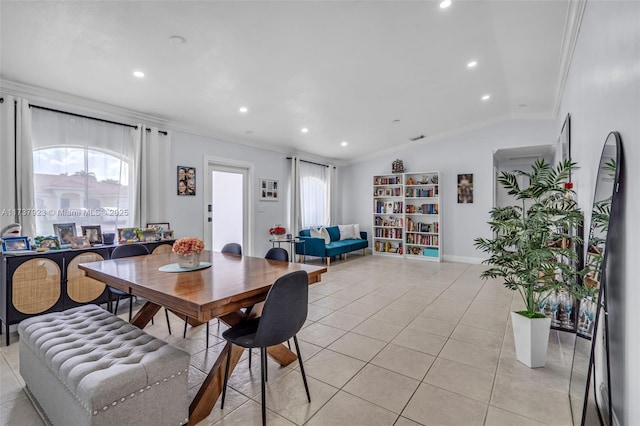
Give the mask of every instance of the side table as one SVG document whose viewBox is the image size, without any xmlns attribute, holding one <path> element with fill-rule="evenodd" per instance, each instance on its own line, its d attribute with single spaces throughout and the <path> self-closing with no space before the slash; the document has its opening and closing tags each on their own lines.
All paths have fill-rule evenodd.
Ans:
<svg viewBox="0 0 640 426">
<path fill-rule="evenodd" d="M 274 238 L 268 240 L 272 243 L 272 247 L 276 247 L 281 247 L 281 243 L 289 243 L 289 251 L 290 255 L 289 257 L 291 262 L 295 262 L 295 254 L 296 256 L 295 247 L 295 243 L 299 243 L 303 244 L 303 253 L 302 258 L 304 263 L 305 253 L 306 255 L 305 245 L 306 241 L 302 239 L 296 238 L 289 238 L 291 239 L 283 238 L 280 239 Z"/>
</svg>

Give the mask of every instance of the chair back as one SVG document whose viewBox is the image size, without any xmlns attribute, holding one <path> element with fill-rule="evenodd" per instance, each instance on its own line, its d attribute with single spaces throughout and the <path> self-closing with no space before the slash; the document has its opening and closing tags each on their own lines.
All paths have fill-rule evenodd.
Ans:
<svg viewBox="0 0 640 426">
<path fill-rule="evenodd" d="M 110 258 L 113 259 L 128 257 L 143 255 L 148 255 L 149 253 L 148 249 L 144 245 L 135 243 L 130 244 L 122 245 L 116 247 L 112 252 Z"/>
<path fill-rule="evenodd" d="M 240 255 L 241 257 L 242 253 L 242 249 L 240 244 L 236 243 L 226 243 L 221 250 L 222 253 Z"/>
<path fill-rule="evenodd" d="M 308 275 L 306 271 L 295 271 L 279 278 L 272 286 L 265 300 L 263 310 L 253 342 L 255 347 L 268 347 L 284 342 L 296 335 L 303 325 L 307 317 L 308 307 Z"/>
<path fill-rule="evenodd" d="M 269 249 L 265 256 L 265 259 L 268 259 L 282 261 L 287 262 L 289 261 L 289 257 L 288 253 L 285 249 L 277 247 Z"/>
</svg>

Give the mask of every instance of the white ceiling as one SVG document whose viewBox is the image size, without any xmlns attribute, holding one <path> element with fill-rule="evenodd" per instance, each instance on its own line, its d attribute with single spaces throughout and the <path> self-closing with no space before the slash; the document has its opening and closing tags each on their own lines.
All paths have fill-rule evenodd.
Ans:
<svg viewBox="0 0 640 426">
<path fill-rule="evenodd" d="M 453 1 L 452 7 L 442 10 L 436 1 L 126 1 L 42 1 L 0 1 L 0 76 L 5 86 L 10 83 L 50 89 L 132 110 L 161 119 L 169 127 L 188 130 L 225 140 L 348 161 L 406 144 L 415 136 L 426 135 L 425 140 L 509 117 L 555 117 L 566 63 L 568 34 L 573 32 L 569 0 Z M 181 46 L 168 43 L 171 35 L 180 35 L 188 41 Z M 144 80 L 131 76 L 134 69 L 146 72 Z M 466 69 L 470 59 L 478 62 L 476 69 Z M 249 113 L 238 113 L 239 106 L 248 106 Z M 488 102 L 479 100 L 483 94 L 492 94 Z"/>
</svg>

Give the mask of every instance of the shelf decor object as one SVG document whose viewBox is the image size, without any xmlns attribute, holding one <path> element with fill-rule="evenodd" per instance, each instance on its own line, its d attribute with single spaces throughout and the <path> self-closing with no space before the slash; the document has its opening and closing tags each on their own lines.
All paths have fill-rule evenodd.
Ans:
<svg viewBox="0 0 640 426">
<path fill-rule="evenodd" d="M 517 359 L 530 368 L 543 367 L 545 362 L 551 319 L 539 312 L 539 305 L 556 292 L 566 292 L 570 294 L 579 294 L 578 279 L 580 273 L 576 267 L 577 254 L 573 245 L 582 243 L 581 237 L 569 231 L 582 223 L 583 215 L 574 199 L 574 191 L 565 187 L 571 170 L 576 165 L 566 160 L 553 167 L 539 158 L 528 172 L 518 170 L 500 173 L 498 181 L 517 201 L 518 205 L 493 208 L 490 212 L 490 229 L 493 234 L 492 238 L 475 238 L 475 246 L 490 257 L 482 262 L 490 267 L 480 275 L 484 279 L 502 278 L 506 288 L 520 293 L 525 306 L 525 311 L 512 312 L 511 316 L 513 325 Z M 529 182 L 527 186 L 519 186 L 523 179 Z"/>
<path fill-rule="evenodd" d="M 440 212 L 439 172 L 422 172 L 420 173 L 407 173 L 392 175 L 377 175 L 373 177 L 373 254 L 398 256 L 409 258 L 436 261 L 441 261 Z"/>
</svg>

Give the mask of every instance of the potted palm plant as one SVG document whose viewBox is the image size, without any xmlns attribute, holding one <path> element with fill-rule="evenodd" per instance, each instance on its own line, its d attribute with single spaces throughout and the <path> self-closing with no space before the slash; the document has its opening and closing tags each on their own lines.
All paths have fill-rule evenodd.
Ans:
<svg viewBox="0 0 640 426">
<path fill-rule="evenodd" d="M 581 273 L 576 268 L 577 253 L 574 245 L 582 244 L 582 240 L 574 231 L 583 220 L 583 216 L 575 201 L 571 183 L 567 181 L 576 164 L 566 160 L 553 167 L 540 159 L 534 163 L 530 172 L 520 171 L 502 172 L 498 179 L 499 183 L 516 199 L 517 205 L 493 208 L 490 212 L 491 219 L 489 223 L 494 238 L 475 238 L 475 247 L 490 255 L 483 263 L 491 266 L 481 274 L 481 278 L 502 278 L 506 287 L 521 294 L 526 310 L 511 313 L 515 339 L 517 359 L 532 368 L 544 366 L 551 319 L 538 311 L 538 307 L 551 295 L 560 290 L 576 294 L 580 292 L 579 279 Z"/>
</svg>

